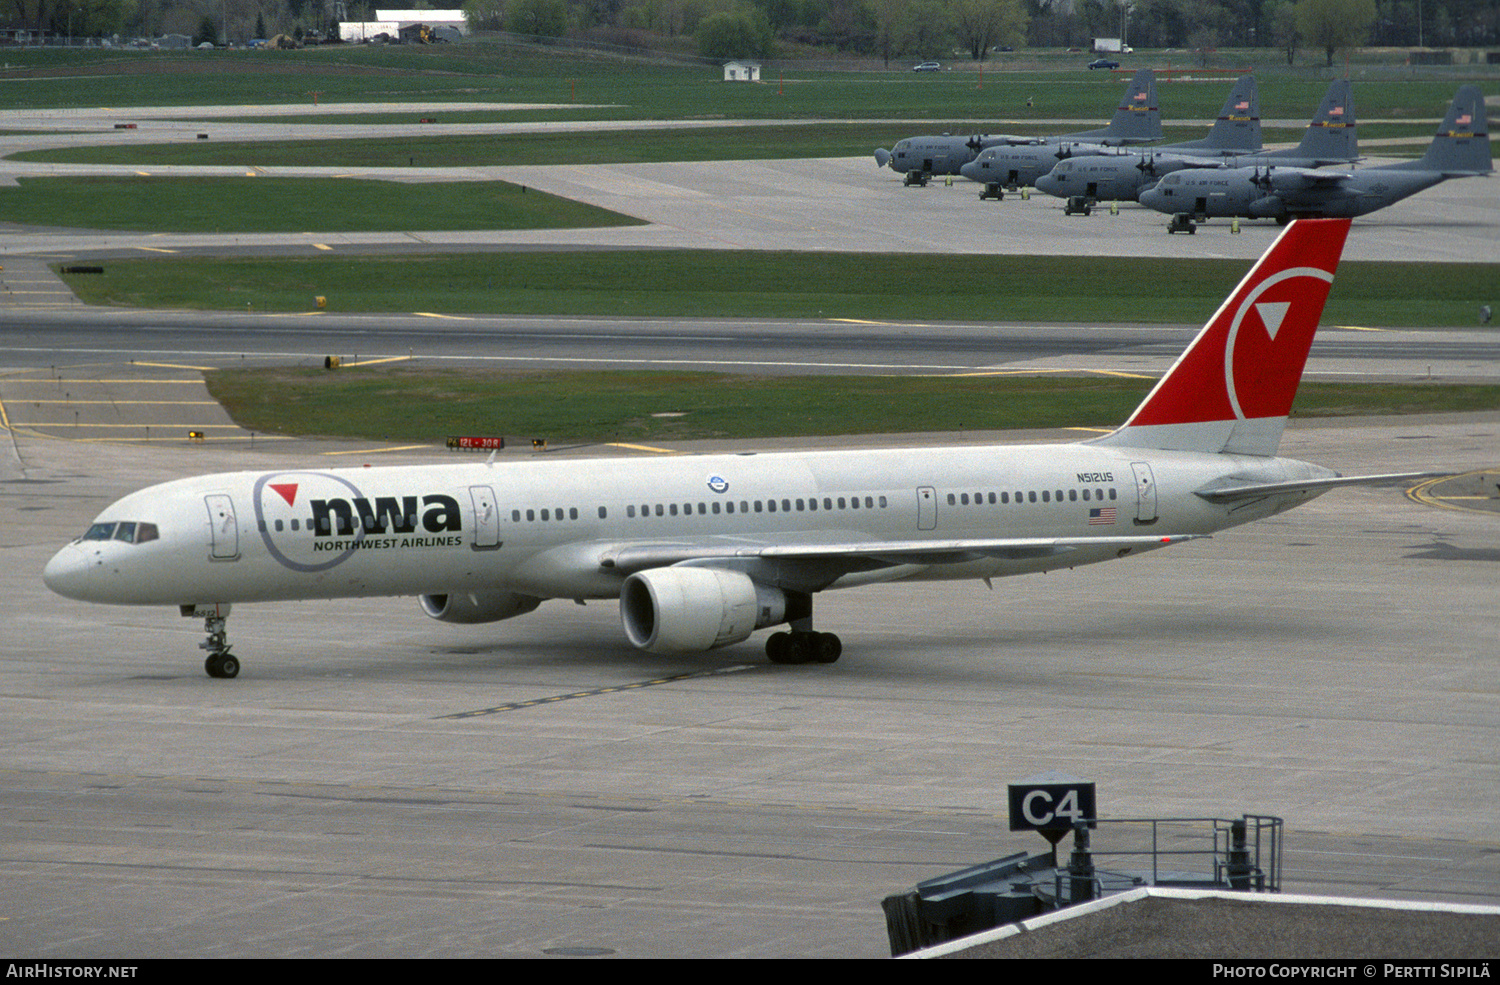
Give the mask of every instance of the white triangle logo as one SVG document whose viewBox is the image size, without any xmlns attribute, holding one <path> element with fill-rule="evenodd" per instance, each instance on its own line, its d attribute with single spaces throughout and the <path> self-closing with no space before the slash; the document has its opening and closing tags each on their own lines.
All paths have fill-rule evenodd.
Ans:
<svg viewBox="0 0 1500 985">
<path fill-rule="evenodd" d="M 1274 341 L 1289 308 L 1289 302 L 1265 302 L 1254 305 L 1270 337 Z"/>
</svg>

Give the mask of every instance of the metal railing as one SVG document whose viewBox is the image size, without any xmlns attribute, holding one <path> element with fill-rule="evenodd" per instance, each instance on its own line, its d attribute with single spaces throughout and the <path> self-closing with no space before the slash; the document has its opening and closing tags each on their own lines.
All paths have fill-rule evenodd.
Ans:
<svg viewBox="0 0 1500 985">
<path fill-rule="evenodd" d="M 1083 838 L 1082 848 L 1075 846 L 1069 874 L 1059 869 L 1054 885 L 1057 900 L 1075 902 L 1139 885 L 1221 888 L 1259 892 L 1279 892 L 1281 887 L 1284 820 L 1278 817 L 1247 814 L 1238 819 L 1208 818 L 1100 819 L 1090 823 L 1093 836 Z M 1135 859 L 1149 859 L 1148 869 L 1132 864 Z M 1093 887 L 1089 896 L 1080 894 L 1084 883 Z"/>
</svg>

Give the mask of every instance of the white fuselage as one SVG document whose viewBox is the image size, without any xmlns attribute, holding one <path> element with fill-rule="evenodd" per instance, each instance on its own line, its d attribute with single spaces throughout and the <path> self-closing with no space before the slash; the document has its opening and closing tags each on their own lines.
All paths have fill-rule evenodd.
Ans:
<svg viewBox="0 0 1500 985">
<path fill-rule="evenodd" d="M 1149 534 L 1200 535 L 1270 515 L 1312 497 L 1316 492 L 1283 493 L 1236 505 L 1212 504 L 1192 493 L 1224 477 L 1265 483 L 1333 474 L 1287 459 L 1079 445 L 891 449 L 626 459 L 528 461 L 218 474 L 166 483 L 127 496 L 100 514 L 90 535 L 67 546 L 47 565 L 46 580 L 62 595 L 96 602 L 180 605 L 502 590 L 542 598 L 617 598 L 630 567 L 613 560 L 621 551 L 645 555 L 689 542 L 699 557 L 734 557 L 777 544 L 834 548 L 872 543 L 919 545 L 1001 538 L 1101 537 L 1100 546 L 1043 556 L 976 553 L 971 560 L 930 564 L 912 553 L 858 570 L 798 567 L 798 592 L 909 578 L 986 578 L 1102 561 L 1133 552 L 1101 538 Z M 153 534 L 132 543 L 121 524 Z"/>
</svg>

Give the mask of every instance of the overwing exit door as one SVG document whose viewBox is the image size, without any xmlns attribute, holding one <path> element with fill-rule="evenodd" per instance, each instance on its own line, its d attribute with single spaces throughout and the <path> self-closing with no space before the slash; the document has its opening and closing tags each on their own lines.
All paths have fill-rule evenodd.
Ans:
<svg viewBox="0 0 1500 985">
<path fill-rule="evenodd" d="M 936 496 L 934 487 L 919 487 L 917 491 L 918 509 L 918 530 L 934 530 L 936 523 Z"/>
</svg>

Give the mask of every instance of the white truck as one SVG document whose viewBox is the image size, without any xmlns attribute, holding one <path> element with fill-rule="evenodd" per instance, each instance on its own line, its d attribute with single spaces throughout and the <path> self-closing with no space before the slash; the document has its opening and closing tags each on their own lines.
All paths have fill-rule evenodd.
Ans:
<svg viewBox="0 0 1500 985">
<path fill-rule="evenodd" d="M 1093 41 L 1093 51 L 1097 53 L 1131 53 L 1133 49 L 1123 44 L 1120 38 L 1095 37 Z"/>
</svg>

